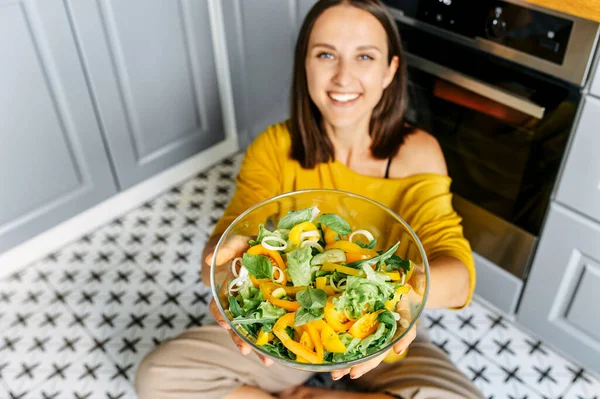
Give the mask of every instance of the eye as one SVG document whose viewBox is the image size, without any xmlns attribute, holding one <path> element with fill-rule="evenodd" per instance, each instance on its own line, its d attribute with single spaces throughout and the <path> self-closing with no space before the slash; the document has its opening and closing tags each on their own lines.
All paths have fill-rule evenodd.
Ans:
<svg viewBox="0 0 600 399">
<path fill-rule="evenodd" d="M 317 56 L 317 58 L 325 59 L 329 59 L 330 60 L 334 59 L 334 58 L 333 54 L 326 52 L 320 52 Z"/>
<path fill-rule="evenodd" d="M 369 55 L 365 54 L 363 54 L 358 57 L 360 61 L 361 60 L 374 60 L 374 58 Z"/>
</svg>

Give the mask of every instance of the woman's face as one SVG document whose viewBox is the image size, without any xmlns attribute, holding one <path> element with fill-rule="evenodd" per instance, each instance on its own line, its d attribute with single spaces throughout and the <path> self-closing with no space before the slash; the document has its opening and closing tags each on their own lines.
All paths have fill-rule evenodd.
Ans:
<svg viewBox="0 0 600 399">
<path fill-rule="evenodd" d="M 357 125 L 370 119 L 372 111 L 381 98 L 384 89 L 391 83 L 398 66 L 397 56 L 388 64 L 388 53 L 387 36 L 383 27 L 375 17 L 366 11 L 347 5 L 339 5 L 330 8 L 323 12 L 316 21 L 310 36 L 305 64 L 310 97 L 319 109 L 326 123 L 337 128 L 345 128 Z"/>
</svg>

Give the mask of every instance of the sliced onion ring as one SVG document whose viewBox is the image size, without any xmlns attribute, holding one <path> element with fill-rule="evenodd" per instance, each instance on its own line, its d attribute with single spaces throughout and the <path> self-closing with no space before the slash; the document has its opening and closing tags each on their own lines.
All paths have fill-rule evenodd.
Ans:
<svg viewBox="0 0 600 399">
<path fill-rule="evenodd" d="M 243 267 L 244 269 L 242 262 L 241 264 L 242 258 L 238 257 L 233 260 L 231 264 L 231 270 L 234 277 L 239 277 L 238 271 L 237 264 L 240 263 L 240 275 L 242 272 Z"/>
<path fill-rule="evenodd" d="M 279 284 L 283 283 L 284 278 L 284 274 L 282 270 L 278 267 L 277 266 L 273 266 L 273 278 L 275 273 L 275 271 L 278 271 L 279 273 L 279 277 L 275 279 L 274 277 L 272 281 Z"/>
<path fill-rule="evenodd" d="M 333 279 L 333 275 L 331 275 L 330 278 L 330 284 L 334 290 L 334 291 L 339 292 L 343 291 L 342 285 L 345 281 L 346 283 L 346 279 L 344 278 L 339 281 L 337 287 Z"/>
<path fill-rule="evenodd" d="M 319 252 L 323 252 L 324 250 L 324 249 L 321 245 L 314 241 L 306 240 L 302 242 L 300 246 L 302 247 L 306 246 L 310 246 L 317 249 Z"/>
<path fill-rule="evenodd" d="M 350 235 L 349 240 L 351 242 L 353 242 L 353 237 L 356 235 L 360 235 L 364 236 L 368 240 L 367 244 L 374 240 L 374 238 L 372 234 L 367 230 L 356 230 Z"/>
<path fill-rule="evenodd" d="M 244 275 L 239 277 L 234 279 L 230 282 L 228 289 L 229 294 L 232 294 L 238 291 L 243 284 L 245 279 Z"/>
<path fill-rule="evenodd" d="M 300 240 L 302 241 L 307 239 L 313 237 L 319 238 L 320 236 L 318 230 L 309 230 L 311 231 L 302 232 L 300 235 Z"/>
<path fill-rule="evenodd" d="M 315 206 L 314 208 L 313 206 L 312 213 L 311 222 L 317 217 L 320 212 L 319 208 Z"/>
<path fill-rule="evenodd" d="M 284 240 L 278 237 L 272 236 L 267 236 L 269 237 L 264 237 L 261 243 L 262 246 L 267 249 L 276 251 L 285 250 L 287 247 L 287 242 Z M 277 242 L 281 244 L 281 246 L 275 246 L 271 245 L 266 241 L 270 241 L 273 242 L 273 241 Z"/>
</svg>

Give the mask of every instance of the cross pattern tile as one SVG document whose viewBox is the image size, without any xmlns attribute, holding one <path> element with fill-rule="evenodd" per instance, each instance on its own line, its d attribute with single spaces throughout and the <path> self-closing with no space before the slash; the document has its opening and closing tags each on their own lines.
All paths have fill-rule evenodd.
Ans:
<svg viewBox="0 0 600 399">
<path fill-rule="evenodd" d="M 134 399 L 133 378 L 142 358 L 161 343 L 189 328 L 215 322 L 209 315 L 210 290 L 200 281 L 201 250 L 235 190 L 235 178 L 243 157 L 238 154 L 195 176 L 125 214 L 116 216 L 111 222 L 10 276 L 0 280 L 0 399 Z M 475 302 L 462 311 L 427 311 L 421 320 L 428 328 L 432 342 L 445 351 L 453 362 L 480 388 L 487 398 L 501 399 L 548 398 L 598 399 L 600 391 L 600 381 L 593 373 L 562 357 L 538 338 L 524 332 L 502 315 Z M 328 377 L 317 376 L 308 383 L 315 386 L 332 385 Z"/>
</svg>

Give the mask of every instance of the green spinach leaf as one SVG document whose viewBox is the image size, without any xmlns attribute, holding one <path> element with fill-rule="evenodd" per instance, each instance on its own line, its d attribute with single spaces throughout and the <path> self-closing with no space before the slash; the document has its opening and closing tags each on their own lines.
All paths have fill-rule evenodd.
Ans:
<svg viewBox="0 0 600 399">
<path fill-rule="evenodd" d="M 321 319 L 324 317 L 324 308 L 315 309 L 311 309 L 301 308 L 296 311 L 294 323 L 296 327 L 306 324 L 306 323 Z"/>
<path fill-rule="evenodd" d="M 299 303 L 303 308 L 308 309 L 317 309 L 322 308 L 326 305 L 328 297 L 324 290 L 311 288 L 310 287 L 305 290 L 300 291 L 296 294 L 296 298 Z"/>
<path fill-rule="evenodd" d="M 352 230 L 349 224 L 343 218 L 336 214 L 324 214 L 318 217 L 318 221 L 326 226 L 340 235 L 344 235 L 351 234 Z"/>
<path fill-rule="evenodd" d="M 266 256 L 262 255 L 255 255 L 244 253 L 242 259 L 242 263 L 253 277 L 257 279 L 261 279 L 272 278 L 273 269 L 272 265 L 270 261 Z"/>
</svg>

